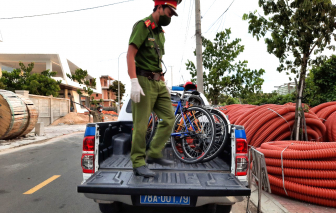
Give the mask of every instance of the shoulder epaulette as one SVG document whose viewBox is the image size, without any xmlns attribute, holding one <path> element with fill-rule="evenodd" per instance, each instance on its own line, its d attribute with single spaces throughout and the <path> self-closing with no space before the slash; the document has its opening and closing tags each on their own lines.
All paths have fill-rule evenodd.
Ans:
<svg viewBox="0 0 336 213">
<path fill-rule="evenodd" d="M 151 21 L 149 20 L 148 20 L 144 22 L 147 28 L 148 27 L 151 25 Z"/>
</svg>

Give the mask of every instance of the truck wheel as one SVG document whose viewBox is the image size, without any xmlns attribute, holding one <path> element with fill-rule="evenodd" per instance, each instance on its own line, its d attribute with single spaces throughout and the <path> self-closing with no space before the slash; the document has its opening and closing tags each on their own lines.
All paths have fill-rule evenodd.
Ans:
<svg viewBox="0 0 336 213">
<path fill-rule="evenodd" d="M 103 204 L 99 203 L 99 208 L 102 213 L 116 213 L 121 211 L 122 203 L 118 202 L 115 202 L 111 204 Z"/>
<path fill-rule="evenodd" d="M 222 205 L 212 204 L 208 204 L 208 213 L 230 213 L 232 208 L 232 205 Z"/>
</svg>

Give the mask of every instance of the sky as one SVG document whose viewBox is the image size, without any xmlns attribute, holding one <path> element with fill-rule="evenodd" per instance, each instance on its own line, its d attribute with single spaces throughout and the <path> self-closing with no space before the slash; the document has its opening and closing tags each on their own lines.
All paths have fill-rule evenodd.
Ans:
<svg viewBox="0 0 336 213">
<path fill-rule="evenodd" d="M 2 1 L 0 7 L 0 37 L 4 41 L 0 43 L 0 53 L 59 53 L 64 55 L 71 61 L 97 78 L 102 75 L 108 75 L 118 80 L 118 70 L 120 80 L 126 84 L 126 95 L 130 90 L 130 80 L 127 72 L 126 53 L 128 46 L 128 42 L 134 23 L 150 15 L 155 3 L 151 0 L 98 0 L 94 1 L 84 0 L 60 0 L 56 1 L 44 0 L 13 0 L 9 1 Z M 266 46 L 263 40 L 258 41 L 248 33 L 248 22 L 242 20 L 243 14 L 256 10 L 262 13 L 262 9 L 258 8 L 258 0 L 235 0 L 232 5 L 222 17 L 218 19 L 229 6 L 233 0 L 201 0 L 202 33 L 205 38 L 213 40 L 217 32 L 231 27 L 231 39 L 240 38 L 245 48 L 244 52 L 239 55 L 237 60 L 248 60 L 248 68 L 255 69 L 263 68 L 266 72 L 263 77 L 265 81 L 262 90 L 267 93 L 275 90 L 274 86 L 278 86 L 289 82 L 288 76 L 284 73 L 279 73 L 275 70 L 279 64 L 278 58 L 266 52 Z M 174 85 L 181 84 L 191 78 L 190 74 L 185 65 L 188 59 L 196 63 L 196 58 L 193 53 L 196 47 L 195 30 L 195 13 L 194 0 L 183 0 L 177 10 L 179 17 L 174 16 L 170 25 L 164 28 L 166 37 L 164 61 L 168 70 L 166 77 L 169 86 L 173 80 Z M 90 10 L 54 15 L 15 19 L 3 19 L 3 18 L 27 16 L 68 11 L 100 6 L 120 2 L 118 4 Z"/>
</svg>

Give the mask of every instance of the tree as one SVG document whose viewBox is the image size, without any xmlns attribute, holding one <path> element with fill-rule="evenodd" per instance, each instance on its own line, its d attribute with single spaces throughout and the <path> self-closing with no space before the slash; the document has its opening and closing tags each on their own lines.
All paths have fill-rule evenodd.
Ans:
<svg viewBox="0 0 336 213">
<path fill-rule="evenodd" d="M 94 100 L 94 97 L 92 96 L 93 92 L 92 88 L 96 87 L 96 78 L 90 79 L 90 80 L 86 77 L 88 77 L 88 73 L 87 70 L 84 70 L 80 68 L 78 69 L 76 69 L 74 74 L 67 74 L 67 77 L 71 79 L 72 81 L 76 81 L 83 87 L 82 90 L 89 95 L 87 96 L 90 97 L 91 97 L 90 102 L 90 104 L 97 105 L 103 102 L 103 101 L 101 98 L 98 102 L 98 100 Z M 82 93 L 80 89 L 77 89 L 77 93 L 81 95 L 82 95 Z"/>
<path fill-rule="evenodd" d="M 325 60 L 320 66 L 312 68 L 306 80 L 305 96 L 304 99 L 309 106 L 315 106 L 325 102 L 336 101 L 336 72 L 335 74 L 336 66 L 336 55 L 332 55 L 329 59 Z"/>
<path fill-rule="evenodd" d="M 240 45 L 241 39 L 235 39 L 229 42 L 231 31 L 230 29 L 226 29 L 225 31 L 217 33 L 214 42 L 202 37 L 204 49 L 203 53 L 203 62 L 204 68 L 208 71 L 203 74 L 205 92 L 208 99 L 216 106 L 219 102 L 219 98 L 221 94 L 230 95 L 235 98 L 243 98 L 249 94 L 260 90 L 264 80 L 261 77 L 265 71 L 263 69 L 257 70 L 251 70 L 247 68 L 247 61 L 236 61 L 236 59 L 240 53 L 244 51 L 244 46 Z M 197 71 L 195 64 L 191 61 L 189 59 L 186 65 L 192 76 L 192 81 L 196 82 Z M 194 53 L 196 56 L 196 51 Z"/>
<path fill-rule="evenodd" d="M 118 96 L 118 82 L 120 82 L 120 97 L 121 101 L 125 92 L 125 84 L 124 84 L 120 81 L 118 81 L 116 80 L 111 83 L 113 84 L 109 86 L 109 90 L 113 92 L 116 96 L 116 97 L 115 101 L 119 103 Z"/>
<path fill-rule="evenodd" d="M 294 130 L 295 140 L 299 140 L 299 134 L 301 114 L 298 107 L 301 106 L 307 67 L 313 65 L 318 65 L 325 56 L 318 55 L 313 58 L 312 54 L 316 55 L 322 53 L 326 48 L 335 50 L 334 46 L 330 44 L 332 36 L 335 39 L 333 32 L 335 29 L 335 23 L 336 7 L 332 4 L 330 0 L 277 0 L 259 0 L 259 7 L 263 8 L 264 16 L 257 14 L 256 10 L 254 13 L 244 14 L 243 20 L 249 20 L 249 32 L 259 40 L 261 37 L 268 36 L 265 40 L 267 46 L 267 50 L 270 54 L 274 54 L 279 60 L 280 64 L 276 70 L 280 72 L 284 71 L 295 74 L 299 80 L 296 107 L 296 122 Z"/>
<path fill-rule="evenodd" d="M 0 85 L 3 85 L 4 89 L 12 91 L 19 90 L 28 90 L 30 94 L 40 95 L 47 96 L 51 95 L 57 97 L 60 90 L 60 86 L 61 81 L 55 81 L 52 77 L 56 76 L 57 72 L 50 72 L 50 70 L 44 70 L 41 74 L 37 73 L 31 73 L 34 67 L 34 63 L 30 63 L 27 67 L 21 62 L 19 62 L 20 67 L 19 69 L 15 69 L 11 72 L 3 71 L 3 75 L 0 80 Z"/>
</svg>

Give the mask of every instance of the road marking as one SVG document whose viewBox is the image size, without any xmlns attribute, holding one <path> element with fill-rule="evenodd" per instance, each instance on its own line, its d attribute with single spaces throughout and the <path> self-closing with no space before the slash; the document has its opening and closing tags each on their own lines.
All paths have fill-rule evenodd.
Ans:
<svg viewBox="0 0 336 213">
<path fill-rule="evenodd" d="M 62 175 L 55 175 L 50 178 L 41 183 L 29 190 L 22 194 L 32 194 L 48 184 L 60 177 Z"/>
</svg>

